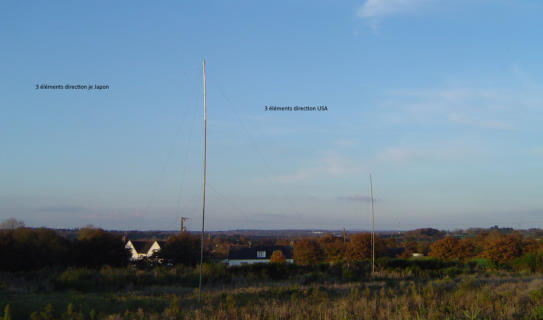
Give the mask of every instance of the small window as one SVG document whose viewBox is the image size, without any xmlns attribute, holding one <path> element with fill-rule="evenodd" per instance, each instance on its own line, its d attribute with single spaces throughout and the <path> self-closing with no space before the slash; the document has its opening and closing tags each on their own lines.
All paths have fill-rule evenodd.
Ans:
<svg viewBox="0 0 543 320">
<path fill-rule="evenodd" d="M 266 251 L 257 251 L 257 258 L 266 258 Z"/>
</svg>

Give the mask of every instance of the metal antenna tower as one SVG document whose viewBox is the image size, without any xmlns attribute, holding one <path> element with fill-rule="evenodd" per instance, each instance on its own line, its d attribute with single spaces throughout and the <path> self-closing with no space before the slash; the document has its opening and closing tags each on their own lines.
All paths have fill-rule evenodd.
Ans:
<svg viewBox="0 0 543 320">
<path fill-rule="evenodd" d="M 372 176 L 370 173 L 369 177 L 370 183 L 371 206 L 372 224 L 371 242 L 372 244 L 372 275 L 374 274 L 375 270 L 375 234 L 374 213 L 374 204 L 373 189 Z"/>
<path fill-rule="evenodd" d="M 205 215 L 206 177 L 206 114 L 206 88 L 205 65 L 205 60 L 202 61 L 203 81 L 203 126 L 204 130 L 203 137 L 203 173 L 202 196 L 202 217 L 201 240 L 201 251 L 199 277 L 198 298 L 198 302 L 202 301 L 201 300 L 202 276 L 203 253 L 204 251 L 204 231 Z"/>
</svg>

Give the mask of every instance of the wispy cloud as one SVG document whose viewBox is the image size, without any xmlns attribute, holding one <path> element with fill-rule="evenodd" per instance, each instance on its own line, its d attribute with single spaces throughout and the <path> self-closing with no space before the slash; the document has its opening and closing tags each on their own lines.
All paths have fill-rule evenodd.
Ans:
<svg viewBox="0 0 543 320">
<path fill-rule="evenodd" d="M 405 13 L 414 11 L 424 3 L 428 0 L 366 0 L 362 6 L 358 8 L 357 12 L 357 16 L 363 18 L 378 18 L 386 16 Z"/>
<path fill-rule="evenodd" d="M 378 33 L 380 20 L 386 17 L 391 16 L 416 12 L 424 4 L 430 0 L 367 0 L 356 10 L 356 16 L 365 20 L 370 28 L 376 33 Z"/>
<path fill-rule="evenodd" d="M 435 124 L 439 122 L 446 122 L 467 125 L 482 128 L 498 130 L 513 130 L 517 127 L 514 123 L 517 118 L 510 115 L 526 104 L 524 98 L 510 92 L 494 90 L 471 88 L 439 88 L 435 89 L 394 90 L 386 92 L 380 106 L 384 113 L 380 116 L 383 121 L 392 124 L 398 124 L 412 122 L 420 124 Z"/>
<path fill-rule="evenodd" d="M 336 152 L 328 151 L 319 159 L 308 166 L 298 169 L 295 173 L 281 175 L 272 178 L 273 181 L 280 182 L 293 182 L 312 179 L 319 176 L 339 176 L 356 173 L 361 171 L 361 168 L 357 165 L 355 165 L 353 161 L 347 157 L 341 155 Z"/>
</svg>

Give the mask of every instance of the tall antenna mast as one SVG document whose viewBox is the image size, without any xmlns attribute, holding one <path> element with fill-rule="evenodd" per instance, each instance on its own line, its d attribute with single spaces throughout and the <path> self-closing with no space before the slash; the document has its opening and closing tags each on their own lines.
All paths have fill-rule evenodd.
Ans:
<svg viewBox="0 0 543 320">
<path fill-rule="evenodd" d="M 205 65 L 205 58 L 202 62 L 203 80 L 203 126 L 204 130 L 203 139 L 203 173 L 202 196 L 202 218 L 201 241 L 201 252 L 199 281 L 198 294 L 198 302 L 202 301 L 201 300 L 202 276 L 203 255 L 204 249 L 204 230 L 205 214 L 206 178 L 206 88 Z"/>
<path fill-rule="evenodd" d="M 375 234 L 374 213 L 374 203 L 373 190 L 372 177 L 370 173 L 369 177 L 370 183 L 371 207 L 372 223 L 371 243 L 372 241 L 372 275 L 374 274 L 375 270 Z"/>
</svg>

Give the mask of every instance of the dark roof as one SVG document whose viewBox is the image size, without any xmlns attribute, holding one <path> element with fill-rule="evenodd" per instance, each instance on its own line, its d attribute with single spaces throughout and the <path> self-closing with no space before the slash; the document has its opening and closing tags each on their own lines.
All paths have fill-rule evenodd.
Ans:
<svg viewBox="0 0 543 320">
<path fill-rule="evenodd" d="M 130 240 L 132 243 L 137 253 L 144 254 L 148 253 L 149 250 L 155 241 L 156 240 Z M 165 241 L 157 241 L 161 249 L 164 245 Z"/>
<path fill-rule="evenodd" d="M 232 260 L 233 259 L 241 260 L 242 259 L 260 259 L 265 260 L 269 259 L 274 251 L 278 250 L 282 251 L 286 259 L 292 259 L 292 248 L 289 246 L 266 246 L 244 247 L 236 247 L 232 246 L 229 250 L 228 259 Z M 265 257 L 258 257 L 257 254 L 258 251 L 266 251 Z"/>
</svg>

